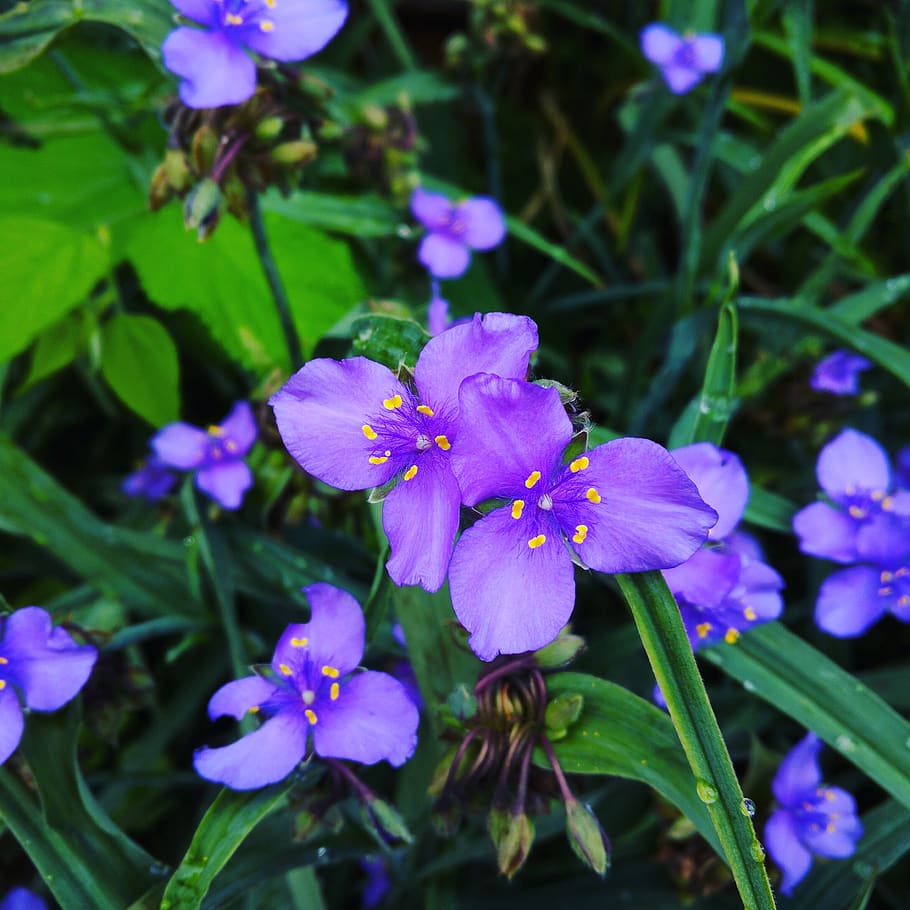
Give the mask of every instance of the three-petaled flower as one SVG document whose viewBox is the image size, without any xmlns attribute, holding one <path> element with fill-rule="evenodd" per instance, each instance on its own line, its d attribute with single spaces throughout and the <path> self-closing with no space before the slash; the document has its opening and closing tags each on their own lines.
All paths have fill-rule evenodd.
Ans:
<svg viewBox="0 0 910 910">
<path fill-rule="evenodd" d="M 689 33 L 681 35 L 662 23 L 651 23 L 640 32 L 640 43 L 642 52 L 647 59 L 658 67 L 667 85 L 674 94 L 684 94 L 700 82 L 706 74 L 716 72 L 722 64 L 724 55 L 724 39 L 720 35 L 709 33 L 699 34 Z"/>
<path fill-rule="evenodd" d="M 28 709 L 41 712 L 55 711 L 74 698 L 88 679 L 97 658 L 97 651 L 92 645 L 78 645 L 64 628 L 52 626 L 51 616 L 42 608 L 32 606 L 20 609 L 0 620 L 0 764 L 6 761 L 19 744 L 24 728 L 24 717 L 20 699 Z"/>
<path fill-rule="evenodd" d="M 254 51 L 264 57 L 284 62 L 300 61 L 321 50 L 339 30 L 346 18 L 349 9 L 345 0 L 170 0 L 178 11 L 205 28 L 181 27 L 170 33 L 162 45 L 164 66 L 182 78 L 179 89 L 182 101 L 189 107 L 205 108 L 242 103 L 254 94 L 256 83 L 256 66 L 246 50 Z"/>
<path fill-rule="evenodd" d="M 202 748 L 194 755 L 194 765 L 199 775 L 237 790 L 255 789 L 285 778 L 306 756 L 312 736 L 312 752 L 324 758 L 348 759 L 370 765 L 384 759 L 399 767 L 414 753 L 419 714 L 402 684 L 386 673 L 367 671 L 355 673 L 364 651 L 365 623 L 361 608 L 349 593 L 322 582 L 305 589 L 312 610 L 309 623 L 289 625 L 276 646 L 268 676 L 252 676 L 226 684 L 213 695 L 208 707 L 211 719 L 229 715 L 240 721 L 248 712 L 268 717 L 263 725 L 231 745 L 219 748 Z"/>
<path fill-rule="evenodd" d="M 813 854 L 831 858 L 842 858 L 852 855 L 863 832 L 863 826 L 856 814 L 856 804 L 851 794 L 838 787 L 822 786 L 818 757 L 822 742 L 811 732 L 784 757 L 771 785 L 779 807 L 769 818 L 764 831 L 766 848 L 783 873 L 781 889 L 787 895 L 807 873 L 811 865 Z"/>
<path fill-rule="evenodd" d="M 417 584 L 432 592 L 441 588 L 458 528 L 461 494 L 449 462 L 458 447 L 459 421 L 458 389 L 465 377 L 480 370 L 510 377 L 525 377 L 530 355 L 537 345 L 537 328 L 530 318 L 492 313 L 452 327 L 431 339 L 420 354 L 414 372 L 414 391 L 400 381 L 389 368 L 360 356 L 345 360 L 316 359 L 304 365 L 271 400 L 279 431 L 288 451 L 308 473 L 333 486 L 347 490 L 364 490 L 401 478 L 383 502 L 383 525 L 392 549 L 387 570 L 397 585 Z"/>
<path fill-rule="evenodd" d="M 573 554 L 589 568 L 608 573 L 646 571 L 680 564 L 699 548 L 718 515 L 699 498 L 697 489 L 665 449 L 650 440 L 632 438 L 613 440 L 563 463 L 562 456 L 572 437 L 572 426 L 556 390 L 482 373 L 465 380 L 459 394 L 461 413 L 471 416 L 461 424 L 458 450 L 451 462 L 468 506 L 494 497 L 507 500 L 462 534 L 450 565 L 450 586 L 455 614 L 471 634 L 470 646 L 481 659 L 538 649 L 552 641 L 568 620 L 574 604 Z"/>
<path fill-rule="evenodd" d="M 494 199 L 479 196 L 453 203 L 444 195 L 428 191 L 418 187 L 413 192 L 410 203 L 413 214 L 427 230 L 418 248 L 418 259 L 435 278 L 455 278 L 463 274 L 469 265 L 471 250 L 487 250 L 496 246 L 504 239 L 506 228 L 502 211 Z"/>
<path fill-rule="evenodd" d="M 150 442 L 155 454 L 161 464 L 183 470 L 194 470 L 196 486 L 226 509 L 237 509 L 241 503 L 245 492 L 253 484 L 253 476 L 244 458 L 257 438 L 257 427 L 251 407 L 246 401 L 236 402 L 223 424 L 210 426 L 207 431 L 183 422 L 176 422 L 163 427 Z"/>
<path fill-rule="evenodd" d="M 810 386 L 815 390 L 843 396 L 856 395 L 859 391 L 859 373 L 871 368 L 872 363 L 864 357 L 847 350 L 837 350 L 817 364 L 810 379 Z"/>
</svg>

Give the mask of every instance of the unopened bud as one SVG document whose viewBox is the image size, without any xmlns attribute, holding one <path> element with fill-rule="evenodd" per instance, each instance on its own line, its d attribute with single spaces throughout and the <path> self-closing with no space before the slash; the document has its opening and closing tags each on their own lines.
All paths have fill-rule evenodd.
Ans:
<svg viewBox="0 0 910 910">
<path fill-rule="evenodd" d="M 255 134 L 257 138 L 263 141 L 269 141 L 277 138 L 280 134 L 284 127 L 284 121 L 282 117 L 275 115 L 266 118 L 259 122 L 255 129 Z"/>
<path fill-rule="evenodd" d="M 185 227 L 189 230 L 196 229 L 200 243 L 209 237 L 217 224 L 220 214 L 220 209 L 223 197 L 218 184 L 210 178 L 204 178 L 189 193 L 184 204 L 184 219 Z"/>
<path fill-rule="evenodd" d="M 564 692 L 549 702 L 545 710 L 545 724 L 547 737 L 552 740 L 561 739 L 566 735 L 568 728 L 578 720 L 584 705 L 584 697 L 578 693 Z"/>
<path fill-rule="evenodd" d="M 577 391 L 555 380 L 545 379 L 538 379 L 532 383 L 546 389 L 555 388 L 559 393 L 561 403 L 564 405 L 570 404 L 576 401 L 578 397 Z"/>
<path fill-rule="evenodd" d="M 493 809 L 488 817 L 488 830 L 493 844 L 496 849 L 499 871 L 510 880 L 524 864 L 530 852 L 535 834 L 533 822 L 525 813 L 514 814 L 508 809 Z"/>
<path fill-rule="evenodd" d="M 183 193 L 189 188 L 191 181 L 191 175 L 188 161 L 184 152 L 178 149 L 168 149 L 165 154 L 163 166 L 171 187 L 179 194 Z"/>
<path fill-rule="evenodd" d="M 318 147 L 315 143 L 303 140 L 294 140 L 277 145 L 271 152 L 271 158 L 275 163 L 285 165 L 295 165 L 311 163 L 317 157 Z"/>
<path fill-rule="evenodd" d="M 610 865 L 610 842 L 591 809 L 575 799 L 565 805 L 567 837 L 574 851 L 579 858 L 601 877 L 605 875 Z"/>
<path fill-rule="evenodd" d="M 465 720 L 475 716 L 477 709 L 477 699 L 469 687 L 465 684 L 461 683 L 451 692 L 447 699 L 447 705 L 453 716 L 459 720 Z"/>
<path fill-rule="evenodd" d="M 219 142 L 219 138 L 214 129 L 206 124 L 202 124 L 194 133 L 191 144 L 191 156 L 195 172 L 199 174 L 208 173 L 211 169 Z"/>
<path fill-rule="evenodd" d="M 161 208 L 174 197 L 174 190 L 169 181 L 165 165 L 161 164 L 155 171 L 150 181 L 148 202 L 150 210 L 154 212 Z"/>
<path fill-rule="evenodd" d="M 400 814 L 387 802 L 378 798 L 372 798 L 362 805 L 363 818 L 366 826 L 381 845 L 394 841 L 413 842 L 413 837 Z"/>
<path fill-rule="evenodd" d="M 389 121 L 389 116 L 387 111 L 379 105 L 370 104 L 363 107 L 361 115 L 366 124 L 374 129 L 379 130 L 385 129 L 388 125 Z"/>
<path fill-rule="evenodd" d="M 583 638 L 568 631 L 568 627 L 564 627 L 555 641 L 535 652 L 534 656 L 538 667 L 542 669 L 550 669 L 565 666 L 575 659 L 585 647 L 585 642 Z"/>
</svg>

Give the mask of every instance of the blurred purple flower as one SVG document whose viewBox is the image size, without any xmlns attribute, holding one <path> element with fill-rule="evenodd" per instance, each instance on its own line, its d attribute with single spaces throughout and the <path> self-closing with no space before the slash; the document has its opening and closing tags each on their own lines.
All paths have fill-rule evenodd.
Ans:
<svg viewBox="0 0 910 910">
<path fill-rule="evenodd" d="M 410 204 L 412 212 L 427 231 L 418 248 L 418 259 L 435 278 L 456 278 L 463 274 L 469 265 L 471 250 L 488 250 L 498 245 L 505 235 L 506 229 L 503 213 L 496 201 L 488 197 L 473 197 L 454 204 L 446 196 L 418 188 L 413 191 Z"/>
<path fill-rule="evenodd" d="M 810 379 L 810 385 L 814 390 L 827 392 L 837 395 L 856 395 L 859 391 L 859 373 L 872 367 L 872 363 L 864 357 L 846 350 L 837 350 L 817 364 Z"/>
<path fill-rule="evenodd" d="M 156 502 L 169 493 L 177 481 L 177 477 L 170 467 L 163 463 L 155 453 L 151 453 L 136 471 L 127 476 L 122 483 L 122 490 L 125 495 L 133 497 L 142 497 L 151 502 Z"/>
<path fill-rule="evenodd" d="M 906 446 L 899 451 L 896 458 L 896 485 L 903 488 L 910 488 L 910 446 Z"/>
<path fill-rule="evenodd" d="M 814 855 L 830 858 L 846 858 L 855 852 L 857 842 L 863 833 L 863 826 L 856 814 L 855 798 L 840 787 L 822 787 L 818 758 L 822 742 L 811 732 L 784 757 L 772 784 L 775 798 L 780 807 L 769 818 L 764 831 L 766 848 L 783 873 L 781 889 L 788 896 L 794 887 L 808 872 Z"/>
<path fill-rule="evenodd" d="M 380 904 L 391 887 L 391 881 L 388 872 L 386 861 L 381 858 L 368 857 L 359 861 L 360 866 L 367 877 L 363 887 L 362 898 L 363 907 L 367 910 L 371 910 Z"/>
<path fill-rule="evenodd" d="M 666 83 L 674 94 L 685 94 L 702 80 L 705 74 L 716 72 L 722 64 L 725 50 L 723 36 L 710 33 L 681 35 L 662 23 L 651 23 L 640 32 L 640 44 L 643 55 L 659 68 Z"/>
<path fill-rule="evenodd" d="M 47 904 L 43 898 L 31 891 L 23 887 L 16 887 L 7 892 L 0 904 L 0 910 L 48 910 Z"/>
<path fill-rule="evenodd" d="M 471 416 L 460 424 L 458 448 L 451 461 L 466 504 L 472 506 L 493 497 L 508 500 L 508 505 L 492 510 L 462 534 L 452 558 L 449 580 L 455 614 L 471 634 L 470 646 L 481 659 L 490 660 L 500 653 L 518 653 L 543 647 L 554 639 L 568 620 L 574 605 L 573 555 L 593 570 L 611 573 L 644 571 L 677 565 L 696 552 L 718 515 L 701 500 L 694 485 L 664 448 L 646 439 L 617 439 L 585 453 L 565 465 L 561 458 L 572 437 L 572 426 L 556 390 L 484 374 L 466 379 L 458 395 L 462 414 Z"/>
<path fill-rule="evenodd" d="M 387 572 L 397 585 L 417 584 L 429 591 L 439 590 L 445 578 L 460 517 L 461 494 L 450 466 L 451 452 L 458 448 L 458 389 L 465 377 L 481 370 L 512 377 L 524 377 L 538 340 L 536 325 L 529 318 L 493 312 L 451 328 L 430 340 L 421 352 L 414 371 L 415 394 L 386 367 L 362 357 L 344 360 L 316 359 L 303 366 L 271 400 L 280 434 L 289 452 L 306 471 L 326 483 L 345 490 L 365 490 L 401 478 L 383 502 L 383 526 L 392 548 Z"/>
<path fill-rule="evenodd" d="M 444 331 L 450 324 L 449 302 L 442 297 L 439 290 L 438 281 L 433 281 L 432 297 L 428 308 L 427 317 L 427 325 L 430 335 L 434 336 L 439 334 Z"/>
<path fill-rule="evenodd" d="M 349 9 L 345 0 L 171 0 L 177 10 L 204 28 L 181 27 L 170 33 L 161 47 L 165 66 L 182 78 L 179 89 L 182 101 L 191 108 L 207 108 L 242 103 L 254 94 L 256 83 L 256 66 L 246 50 L 254 51 L 264 57 L 284 62 L 300 61 L 321 50 L 339 30 L 346 18 Z"/>
<path fill-rule="evenodd" d="M 78 645 L 62 627 L 53 628 L 51 616 L 42 608 L 30 606 L 18 610 L 0 620 L 0 764 L 6 761 L 18 746 L 25 725 L 20 697 L 25 707 L 33 711 L 48 712 L 57 710 L 75 697 L 88 679 L 97 658 L 97 650 L 89 645 Z"/>
<path fill-rule="evenodd" d="M 398 767 L 410 758 L 416 746 L 419 715 L 401 683 L 386 673 L 371 671 L 356 672 L 364 651 L 365 625 L 362 610 L 350 593 L 321 582 L 304 589 L 312 606 L 309 623 L 289 625 L 276 646 L 268 676 L 251 676 L 226 684 L 215 693 L 207 706 L 212 720 L 229 715 L 240 721 L 247 713 L 261 713 L 267 718 L 261 727 L 231 745 L 219 748 L 201 748 L 194 756 L 194 768 L 203 777 L 237 790 L 253 789 L 279 781 L 291 773 L 307 754 L 312 734 L 312 751 L 321 757 L 353 760 L 369 765 L 384 759 Z"/>
<path fill-rule="evenodd" d="M 236 403 L 223 423 L 204 430 L 183 422 L 176 422 L 163 427 L 151 440 L 152 447 L 161 464 L 182 470 L 195 470 L 195 485 L 226 509 L 233 510 L 240 506 L 245 492 L 253 483 L 252 473 L 243 459 L 257 438 L 257 428 L 252 409 L 246 401 Z"/>
</svg>

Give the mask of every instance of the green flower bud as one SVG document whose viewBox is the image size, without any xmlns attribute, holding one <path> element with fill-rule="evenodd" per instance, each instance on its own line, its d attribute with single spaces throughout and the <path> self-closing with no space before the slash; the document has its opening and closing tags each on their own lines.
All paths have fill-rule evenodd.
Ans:
<svg viewBox="0 0 910 910">
<path fill-rule="evenodd" d="M 255 135 L 257 139 L 267 142 L 276 139 L 280 134 L 284 126 L 284 121 L 282 117 L 275 115 L 266 118 L 259 122 L 255 129 Z"/>
<path fill-rule="evenodd" d="M 540 669 L 551 669 L 565 666 L 575 659 L 585 647 L 585 642 L 583 638 L 570 632 L 567 627 L 562 630 L 557 638 L 550 644 L 535 652 L 535 661 Z"/>
<path fill-rule="evenodd" d="M 493 844 L 496 849 L 499 871 L 510 880 L 524 864 L 529 854 L 535 835 L 534 823 L 525 813 L 515 814 L 509 809 L 493 809 L 488 816 L 488 830 Z"/>
<path fill-rule="evenodd" d="M 567 835 L 573 850 L 580 859 L 601 877 L 605 876 L 610 866 L 610 842 L 590 808 L 581 803 L 576 798 L 565 805 Z"/>
<path fill-rule="evenodd" d="M 201 243 L 209 237 L 217 225 L 220 213 L 223 196 L 217 183 L 210 178 L 204 178 L 189 193 L 184 204 L 184 219 L 185 227 L 189 230 L 196 229 Z"/>
<path fill-rule="evenodd" d="M 568 728 L 578 720 L 584 705 L 584 697 L 577 693 L 566 692 L 559 695 L 547 704 L 545 711 L 545 722 L 548 738 L 555 740 L 561 739 L 566 735 Z"/>
<path fill-rule="evenodd" d="M 390 804 L 380 798 L 374 798 L 367 801 L 362 807 L 363 819 L 366 826 L 380 844 L 384 845 L 391 841 L 402 841 L 409 844 L 413 841 L 413 837 L 402 817 Z"/>
<path fill-rule="evenodd" d="M 310 163 L 317 157 L 318 147 L 315 143 L 303 140 L 296 140 L 279 144 L 271 151 L 271 159 L 278 164 L 287 165 L 297 165 Z"/>
</svg>

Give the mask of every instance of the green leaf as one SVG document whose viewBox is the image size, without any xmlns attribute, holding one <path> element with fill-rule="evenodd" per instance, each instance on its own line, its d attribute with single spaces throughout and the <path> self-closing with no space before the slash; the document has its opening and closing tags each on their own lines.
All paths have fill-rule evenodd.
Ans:
<svg viewBox="0 0 910 910">
<path fill-rule="evenodd" d="M 200 906 L 217 874 L 221 871 L 250 832 L 283 802 L 293 783 L 289 780 L 260 790 L 241 792 L 222 789 L 200 822 L 185 856 L 169 881 L 160 905 L 161 910 L 194 910 Z"/>
<path fill-rule="evenodd" d="M 356 237 L 396 237 L 404 226 L 400 211 L 382 197 L 369 195 L 359 196 L 346 196 L 314 192 L 299 191 L 287 198 L 272 192 L 263 198 L 263 208 L 268 212 L 274 212 L 287 218 L 322 230 L 341 233 Z"/>
<path fill-rule="evenodd" d="M 5 302 L 0 308 L 0 362 L 21 351 L 43 331 L 84 300 L 97 282 L 107 273 L 109 255 L 97 238 L 77 229 L 38 218 L 15 215 L 1 215 L 0 220 L 0 246 L 5 250 L 4 267 L 0 276 L 0 298 Z"/>
<path fill-rule="evenodd" d="M 35 384 L 67 366 L 76 358 L 82 343 L 84 331 L 83 322 L 79 315 L 71 313 L 47 329 L 39 336 L 32 352 L 30 369 L 20 391 L 24 391 Z"/>
<path fill-rule="evenodd" d="M 657 707 L 616 684 L 585 674 L 566 672 L 547 677 L 548 700 L 552 703 L 561 696 L 579 695 L 584 699 L 581 715 L 568 729 L 567 735 L 552 745 L 564 771 L 575 774 L 610 775 L 638 780 L 651 787 L 679 808 L 721 856 L 720 843 L 704 804 L 698 799 L 692 772 L 680 750 L 679 740 L 667 715 Z M 539 767 L 550 767 L 542 752 L 534 758 Z"/>
<path fill-rule="evenodd" d="M 366 357 L 385 365 L 394 371 L 402 364 L 406 364 L 413 369 L 420 353 L 430 337 L 427 331 L 414 321 L 376 314 L 372 314 L 355 319 L 352 325 L 352 349 L 354 354 Z"/>
<path fill-rule="evenodd" d="M 534 248 L 548 257 L 569 269 L 596 287 L 603 287 L 603 281 L 593 270 L 567 252 L 563 246 L 549 241 L 528 225 L 514 217 L 508 215 L 505 220 L 509 232 L 512 236 Z"/>
<path fill-rule="evenodd" d="M 125 404 L 156 428 L 179 418 L 179 368 L 177 350 L 167 330 L 156 319 L 146 316 L 117 313 L 102 326 L 101 375 Z"/>
<path fill-rule="evenodd" d="M 771 530 L 789 534 L 792 533 L 792 519 L 798 507 L 785 498 L 751 483 L 749 499 L 744 516 L 746 522 Z"/>
<path fill-rule="evenodd" d="M 877 695 L 853 676 L 778 623 L 771 623 L 752 630 L 733 646 L 718 646 L 703 652 L 708 659 L 743 684 L 748 691 L 762 698 L 815 733 L 905 806 L 910 808 L 910 776 L 907 771 L 910 754 L 910 724 Z"/>
</svg>

